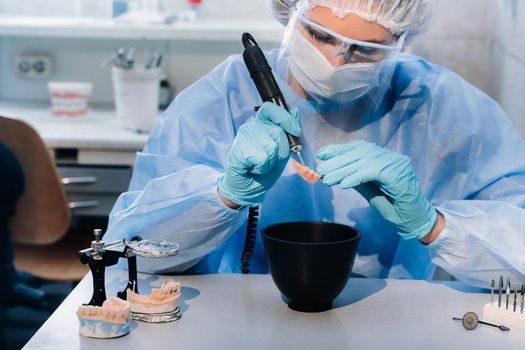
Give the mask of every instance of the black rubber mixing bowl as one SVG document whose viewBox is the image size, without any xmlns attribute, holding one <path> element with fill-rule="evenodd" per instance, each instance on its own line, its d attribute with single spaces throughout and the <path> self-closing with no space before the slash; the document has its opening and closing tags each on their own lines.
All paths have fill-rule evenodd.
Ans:
<svg viewBox="0 0 525 350">
<path fill-rule="evenodd" d="M 360 235 L 354 228 L 344 225 L 326 222 L 290 222 L 269 226 L 263 230 L 263 238 L 270 272 L 275 284 L 287 301 L 289 308 L 304 312 L 318 312 L 331 309 L 333 301 L 344 288 L 350 276 L 357 251 Z"/>
</svg>

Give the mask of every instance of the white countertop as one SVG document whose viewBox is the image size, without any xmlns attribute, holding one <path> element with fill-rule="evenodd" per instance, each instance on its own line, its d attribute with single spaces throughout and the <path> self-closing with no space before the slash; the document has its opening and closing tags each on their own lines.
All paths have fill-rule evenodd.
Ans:
<svg viewBox="0 0 525 350">
<path fill-rule="evenodd" d="M 231 21 L 221 20 L 198 20 L 191 22 L 177 22 L 173 24 L 151 24 L 147 25 L 116 23 L 110 19 L 102 19 L 82 17 L 46 17 L 5 15 L 0 17 L 0 36 L 21 37 L 40 37 L 106 39 L 140 39 L 163 40 L 203 40 L 220 41 L 231 40 L 238 41 L 241 33 L 247 31 L 251 33 L 261 41 L 275 41 L 280 42 L 284 29 L 276 20 L 235 20 Z"/>
<path fill-rule="evenodd" d="M 0 115 L 19 119 L 27 122 L 37 130 L 49 148 L 73 148 L 87 150 L 93 150 L 138 151 L 142 149 L 148 138 L 148 134 L 140 134 L 122 127 L 117 119 L 115 111 L 94 109 L 89 115 L 75 118 L 54 116 L 49 113 L 47 104 L 33 104 L 10 102 L 0 102 Z"/>
<path fill-rule="evenodd" d="M 460 322 L 451 320 L 453 316 L 461 317 L 466 311 L 475 311 L 481 318 L 483 305 L 490 301 L 490 294 L 481 293 L 458 282 L 434 282 L 407 280 L 390 280 L 353 278 L 335 301 L 333 310 L 317 313 L 302 313 L 288 309 L 269 275 L 243 275 L 237 274 L 186 276 L 175 276 L 171 278 L 181 281 L 183 286 L 180 304 L 183 316 L 179 321 L 163 324 L 150 324 L 133 321 L 130 334 L 120 338 L 106 340 L 86 338 L 78 334 L 78 321 L 75 313 L 79 305 L 90 300 L 92 293 L 91 275 L 88 274 L 27 344 L 25 349 L 226 349 L 331 349 L 426 349 L 522 349 L 525 342 L 525 330 L 513 328 L 508 333 L 483 324 L 473 331 L 465 331 Z M 106 275 L 106 294 L 112 297 L 127 284 L 127 271 L 109 270 Z M 159 287 L 167 276 L 139 275 L 138 289 L 143 294 L 148 294 L 152 286 Z"/>
</svg>

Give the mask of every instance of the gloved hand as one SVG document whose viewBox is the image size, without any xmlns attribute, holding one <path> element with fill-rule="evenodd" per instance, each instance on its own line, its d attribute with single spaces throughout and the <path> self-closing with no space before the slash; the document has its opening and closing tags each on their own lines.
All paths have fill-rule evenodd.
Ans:
<svg viewBox="0 0 525 350">
<path fill-rule="evenodd" d="M 354 188 L 367 199 L 371 206 L 377 210 L 383 218 L 393 224 L 402 238 L 421 238 L 431 231 L 436 221 L 437 213 L 434 207 L 426 200 L 421 191 L 409 158 L 378 146 L 372 143 L 359 141 L 342 145 L 330 145 L 322 148 L 316 155 L 323 163 L 318 166 L 317 170 L 321 175 L 321 181 L 328 186 L 340 184 L 342 188 Z"/>
<path fill-rule="evenodd" d="M 282 174 L 290 156 L 289 143 L 285 131 L 297 137 L 301 136 L 300 115 L 298 109 L 292 109 L 289 114 L 285 109 L 267 101 L 259 109 L 254 119 L 240 127 L 227 158 L 226 173 L 219 178 L 219 190 L 223 197 L 232 202 L 244 206 L 257 206 L 262 202 L 266 193 Z"/>
</svg>

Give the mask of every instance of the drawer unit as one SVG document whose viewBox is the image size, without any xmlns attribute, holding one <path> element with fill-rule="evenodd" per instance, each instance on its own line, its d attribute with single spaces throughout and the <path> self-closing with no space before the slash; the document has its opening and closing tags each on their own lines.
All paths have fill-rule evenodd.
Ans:
<svg viewBox="0 0 525 350">
<path fill-rule="evenodd" d="M 82 216 L 108 216 L 116 201 L 120 193 L 116 194 L 89 194 L 67 193 L 69 204 L 73 215 Z"/>
<path fill-rule="evenodd" d="M 60 164 L 57 168 L 64 185 L 69 202 L 69 205 L 74 215 L 91 216 L 108 216 L 116 200 L 121 193 L 127 190 L 131 177 L 132 171 L 130 167 L 65 166 Z"/>
</svg>

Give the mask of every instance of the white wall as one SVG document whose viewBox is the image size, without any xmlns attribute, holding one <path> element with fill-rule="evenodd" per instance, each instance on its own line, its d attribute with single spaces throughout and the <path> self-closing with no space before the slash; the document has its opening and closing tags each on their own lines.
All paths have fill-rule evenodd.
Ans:
<svg viewBox="0 0 525 350">
<path fill-rule="evenodd" d="M 26 15 L 43 16 L 71 16 L 84 15 L 100 17 L 107 17 L 110 11 L 112 0 L 4 0 L 0 0 L 0 14 Z M 212 18 L 215 19 L 237 19 L 241 18 L 248 19 L 259 19 L 270 18 L 270 15 L 267 13 L 264 0 L 203 0 L 201 5 L 200 14 L 202 19 Z M 186 0 L 159 0 L 161 11 L 167 13 L 187 8 Z M 139 4 L 141 0 L 128 0 L 129 6 L 133 6 L 135 3 Z"/>
<path fill-rule="evenodd" d="M 435 10 L 429 32 L 411 47 L 410 51 L 454 71 L 498 101 L 521 133 L 525 138 L 525 0 L 434 0 Z"/>
<path fill-rule="evenodd" d="M 410 51 L 457 72 L 467 80 L 497 100 L 512 119 L 517 128 L 525 135 L 525 99 L 523 95 L 525 88 L 525 0 L 434 0 L 435 10 L 429 31 L 409 48 Z M 205 42 L 194 43 L 171 41 L 63 40 L 59 39 L 0 38 L 0 98 L 48 100 L 44 81 L 27 81 L 16 77 L 12 71 L 15 54 L 21 52 L 47 52 L 53 55 L 58 65 L 50 80 L 91 80 L 95 82 L 94 102 L 109 103 L 113 100 L 109 70 L 101 70 L 99 64 L 114 48 L 136 46 L 139 52 L 145 49 L 162 51 L 166 57 L 164 68 L 169 79 L 179 91 L 207 72 L 229 55 L 242 51 L 238 43 L 230 42 L 221 43 Z M 75 16 L 81 3 L 84 12 L 92 15 L 105 16 L 104 4 L 107 0 L 0 0 L 0 14 L 5 13 L 32 15 Z M 239 18 L 270 19 L 263 0 L 203 0 L 201 19 L 213 18 L 234 20 Z M 185 0 L 160 0 L 165 13 L 185 7 Z M 264 48 L 276 47 L 277 43 L 261 43 Z"/>
<path fill-rule="evenodd" d="M 208 72 L 230 55 L 243 52 L 240 35 L 238 40 L 217 42 L 202 40 L 197 42 L 157 40 L 115 40 L 73 39 L 9 37 L 0 37 L 0 99 L 20 101 L 30 100 L 44 102 L 48 101 L 47 80 L 92 81 L 95 85 L 93 95 L 90 101 L 94 104 L 109 104 L 113 102 L 110 68 L 101 68 L 101 63 L 118 47 L 135 47 L 138 56 L 146 50 L 150 52 L 158 51 L 164 54 L 163 65 L 164 72 L 177 93 Z M 219 20 L 255 19 L 274 21 L 266 9 L 264 0 L 204 0 L 199 21 L 205 21 L 207 17 Z M 0 14 L 31 15 L 76 16 L 75 1 L 65 0 L 0 0 Z M 23 79 L 17 76 L 14 70 L 16 55 L 23 53 L 43 53 L 51 56 L 56 66 L 48 80 Z M 81 0 L 85 6 L 85 12 L 101 17 L 105 14 L 100 4 L 107 0 Z M 165 12 L 185 8 L 186 0 L 164 0 L 163 8 Z M 258 42 L 265 49 L 279 46 L 279 37 L 273 42 Z"/>
<path fill-rule="evenodd" d="M 44 102 L 48 101 L 47 80 L 84 81 L 90 81 L 94 83 L 94 89 L 91 102 L 97 104 L 107 104 L 113 102 L 113 94 L 110 67 L 101 68 L 101 64 L 118 47 L 135 47 L 138 56 L 147 50 L 151 53 L 157 51 L 163 53 L 163 70 L 171 84 L 178 92 L 208 72 L 227 57 L 232 54 L 242 52 L 242 45 L 239 38 L 238 42 L 225 42 L 201 41 L 197 42 L 177 41 L 124 40 L 62 39 L 53 38 L 36 40 L 29 38 L 0 38 L 0 99 L 11 100 L 30 100 Z M 42 53 L 52 55 L 55 66 L 49 79 L 26 79 L 18 77 L 15 73 L 15 56 L 19 53 Z M 260 43 L 267 47 L 272 43 Z"/>
<path fill-rule="evenodd" d="M 488 68 L 489 64 L 488 53 L 489 13 L 493 0 L 435 0 L 433 17 L 427 33 L 418 40 L 410 47 L 410 51 L 431 61 L 454 71 L 482 90 L 487 91 Z"/>
<path fill-rule="evenodd" d="M 487 88 L 488 93 L 495 98 L 509 115 L 520 132 L 525 138 L 525 0 L 496 0 L 491 21 L 491 29 L 489 37 L 489 45 L 490 49 L 489 62 L 490 67 Z"/>
</svg>

